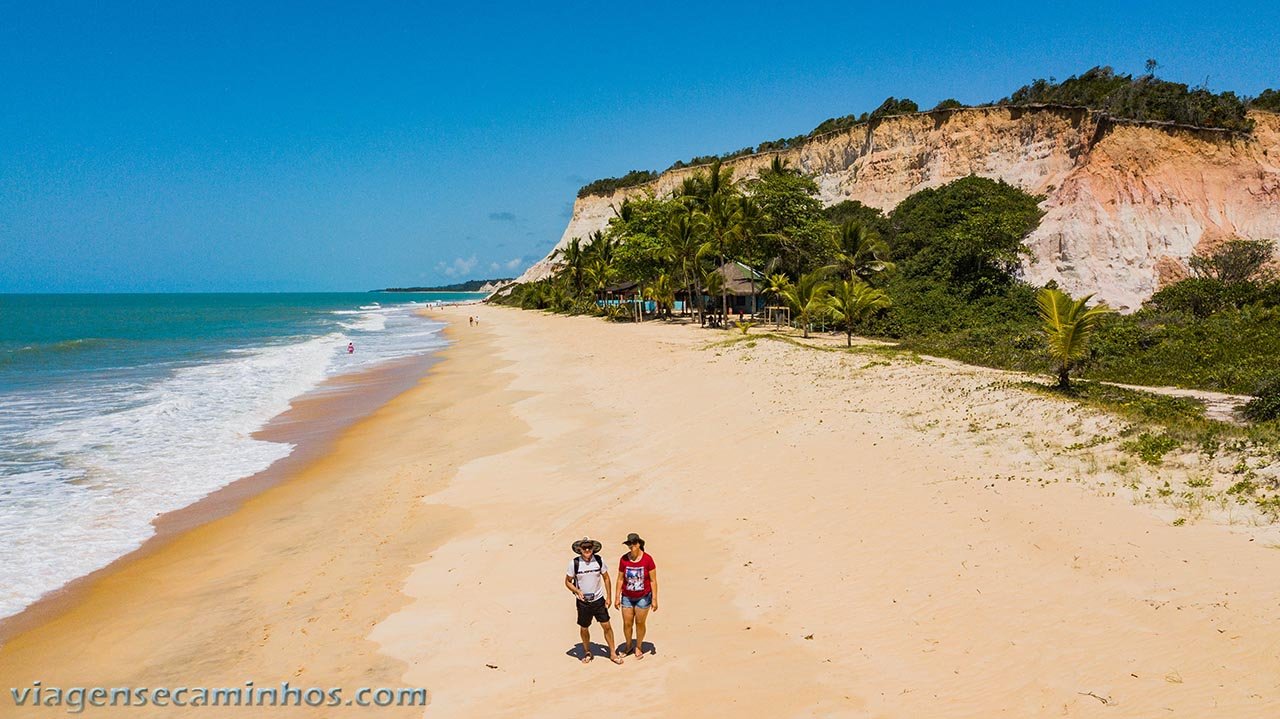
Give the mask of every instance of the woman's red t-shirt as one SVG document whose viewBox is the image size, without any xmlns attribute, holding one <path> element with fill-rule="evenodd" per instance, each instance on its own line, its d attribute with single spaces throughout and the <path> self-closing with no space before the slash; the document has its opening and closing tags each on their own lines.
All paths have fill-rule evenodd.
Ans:
<svg viewBox="0 0 1280 719">
<path fill-rule="evenodd" d="M 618 572 L 619 581 L 623 583 L 622 595 L 632 599 L 638 599 L 650 593 L 652 589 L 650 573 L 656 569 L 655 561 L 645 552 L 638 561 L 632 561 L 628 552 L 621 557 Z"/>
</svg>

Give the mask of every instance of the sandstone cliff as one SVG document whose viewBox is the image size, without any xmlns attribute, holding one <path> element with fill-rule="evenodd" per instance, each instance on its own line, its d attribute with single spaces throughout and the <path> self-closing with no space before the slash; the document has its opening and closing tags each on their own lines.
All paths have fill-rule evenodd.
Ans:
<svg viewBox="0 0 1280 719">
<path fill-rule="evenodd" d="M 1023 267 L 1026 279 L 1038 285 L 1053 279 L 1072 294 L 1093 293 L 1120 309 L 1133 310 L 1164 283 L 1185 274 L 1186 259 L 1200 247 L 1234 236 L 1257 239 L 1280 239 L 1280 114 L 1251 112 L 1257 127 L 1251 136 L 1208 130 L 1114 121 L 1083 109 L 1056 107 L 985 107 L 904 115 L 820 137 L 799 148 L 744 157 L 726 163 L 738 178 L 754 176 L 777 155 L 816 179 L 824 204 L 853 199 L 888 211 L 909 194 L 971 174 L 1000 179 L 1033 193 L 1046 195 L 1044 221 L 1026 241 L 1033 254 Z M 616 206 L 629 196 L 671 193 L 696 167 L 666 172 L 648 185 L 578 199 L 558 246 L 605 227 Z M 544 278 L 552 268 L 549 255 L 518 278 L 522 282 Z"/>
</svg>

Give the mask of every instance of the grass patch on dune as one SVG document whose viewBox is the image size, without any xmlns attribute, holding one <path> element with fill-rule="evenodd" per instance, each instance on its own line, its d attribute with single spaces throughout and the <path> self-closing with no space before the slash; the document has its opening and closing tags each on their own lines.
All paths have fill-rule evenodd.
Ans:
<svg viewBox="0 0 1280 719">
<path fill-rule="evenodd" d="M 1076 382 L 1068 393 L 1034 381 L 1024 381 L 1015 386 L 1041 395 L 1068 399 L 1108 412 L 1132 423 L 1124 434 L 1128 439 L 1120 446 L 1150 464 L 1159 464 L 1165 454 L 1181 447 L 1195 447 L 1202 455 L 1213 456 L 1223 447 L 1240 452 L 1251 447 L 1272 454 L 1280 454 L 1280 423 L 1269 422 L 1243 427 L 1206 418 L 1203 404 L 1193 399 L 1160 395 L 1091 382 Z"/>
</svg>

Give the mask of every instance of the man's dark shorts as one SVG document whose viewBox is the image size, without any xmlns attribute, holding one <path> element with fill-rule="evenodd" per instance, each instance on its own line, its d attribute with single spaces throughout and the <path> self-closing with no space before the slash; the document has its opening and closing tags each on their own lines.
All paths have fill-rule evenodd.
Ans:
<svg viewBox="0 0 1280 719">
<path fill-rule="evenodd" d="M 578 617 L 577 621 L 579 626 L 585 628 L 589 627 L 593 618 L 602 624 L 610 622 L 610 618 L 604 596 L 589 602 L 585 602 L 581 600 L 576 600 L 577 612 Z"/>
</svg>

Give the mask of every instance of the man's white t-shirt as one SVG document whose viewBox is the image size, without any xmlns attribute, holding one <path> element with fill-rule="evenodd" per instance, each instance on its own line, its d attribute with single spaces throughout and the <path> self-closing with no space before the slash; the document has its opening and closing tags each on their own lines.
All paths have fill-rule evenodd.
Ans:
<svg viewBox="0 0 1280 719">
<path fill-rule="evenodd" d="M 578 568 L 576 576 L 576 585 L 583 593 L 586 600 L 591 601 L 603 596 L 603 584 L 602 577 L 607 571 L 607 567 L 598 555 L 593 555 L 590 561 L 579 556 L 576 561 Z M 570 559 L 566 575 L 571 578 L 575 577 L 575 559 Z"/>
</svg>

